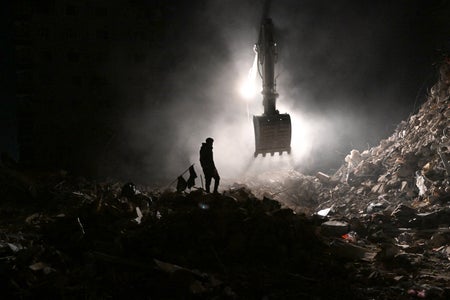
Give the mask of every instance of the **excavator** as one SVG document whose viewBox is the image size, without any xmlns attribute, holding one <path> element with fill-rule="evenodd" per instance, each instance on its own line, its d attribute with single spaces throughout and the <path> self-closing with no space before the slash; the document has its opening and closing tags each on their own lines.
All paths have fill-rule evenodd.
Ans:
<svg viewBox="0 0 450 300">
<path fill-rule="evenodd" d="M 291 151 L 291 119 L 288 113 L 281 114 L 276 108 L 276 100 L 279 94 L 276 92 L 275 69 L 275 64 L 277 60 L 277 45 L 274 38 L 274 26 L 271 18 L 268 17 L 270 2 L 265 0 L 258 41 L 254 48 L 258 58 L 258 72 L 262 80 L 262 89 L 264 113 L 258 116 L 253 116 L 253 120 L 255 137 L 255 147 L 254 158 L 261 154 L 264 158 L 269 152 L 272 156 L 277 152 L 281 155 L 286 151 L 289 155 Z"/>
</svg>

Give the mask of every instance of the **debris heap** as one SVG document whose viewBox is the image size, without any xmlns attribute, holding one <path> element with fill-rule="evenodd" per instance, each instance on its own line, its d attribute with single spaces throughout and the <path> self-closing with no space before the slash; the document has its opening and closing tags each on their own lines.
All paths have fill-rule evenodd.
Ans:
<svg viewBox="0 0 450 300">
<path fill-rule="evenodd" d="M 400 204 L 412 205 L 421 212 L 429 212 L 446 205 L 450 200 L 450 65 L 446 62 L 441 68 L 439 82 L 431 88 L 428 100 L 422 105 L 417 114 L 410 116 L 408 120 L 400 123 L 393 134 L 378 145 L 361 153 L 357 150 L 353 150 L 345 159 L 346 162 L 333 177 L 337 184 L 333 189 L 325 189 L 321 194 L 321 207 L 331 206 L 345 214 L 359 214 L 374 206 L 389 206 L 394 207 Z"/>
<path fill-rule="evenodd" d="M 0 289 L 4 298 L 71 298 L 235 299 L 450 299 L 450 87 L 450 64 L 445 62 L 440 71 L 441 79 L 430 91 L 429 97 L 417 113 L 399 125 L 392 136 L 384 140 L 376 147 L 363 151 L 353 150 L 345 159 L 345 164 L 332 176 L 320 172 L 315 176 L 307 176 L 294 171 L 282 171 L 262 174 L 256 178 L 237 183 L 221 195 L 204 193 L 203 189 L 193 189 L 190 193 L 152 190 L 129 183 L 108 182 L 98 183 L 72 177 L 63 172 L 39 173 L 21 170 L 11 161 L 3 157 L 0 169 Z"/>
<path fill-rule="evenodd" d="M 440 80 L 431 88 L 428 99 L 421 107 L 418 112 L 399 124 L 391 136 L 381 141 L 379 145 L 364 151 L 353 150 L 345 158 L 345 162 L 336 173 L 330 176 L 320 172 L 315 177 L 301 174 L 293 170 L 264 173 L 252 178 L 247 178 L 232 187 L 247 186 L 258 197 L 270 197 L 295 210 L 304 212 L 314 208 L 324 209 L 332 206 L 334 211 L 345 215 L 358 216 L 368 210 L 389 206 L 394 207 L 400 204 L 411 205 L 423 212 L 433 211 L 450 201 L 450 90 L 450 63 L 446 60 L 440 69 Z"/>
<path fill-rule="evenodd" d="M 224 195 L 208 194 L 200 189 L 187 194 L 174 192 L 145 191 L 131 183 L 94 183 L 61 174 L 52 174 L 44 178 L 0 168 L 0 185 L 5 197 L 0 206 L 0 266 L 0 288 L 4 298 L 89 298 L 102 299 L 106 298 L 197 299 L 232 299 L 267 298 L 276 299 L 302 298 L 312 294 L 326 300 L 330 290 L 339 298 L 348 298 L 353 292 L 345 283 L 351 276 L 338 260 L 331 256 L 329 247 L 316 234 L 318 221 L 282 208 L 277 201 L 257 198 L 246 188 L 229 190 Z M 335 276 L 339 281 L 329 279 Z"/>
<path fill-rule="evenodd" d="M 368 285 L 376 299 L 445 299 L 449 297 L 450 275 L 450 61 L 446 61 L 441 68 L 439 82 L 431 88 L 428 100 L 422 105 L 417 114 L 410 116 L 407 121 L 401 122 L 392 136 L 384 140 L 376 147 L 363 151 L 353 150 L 345 159 L 346 163 L 328 180 L 324 181 L 322 176 L 317 177 L 325 183 L 320 187 L 318 211 L 323 215 L 327 215 L 330 220 L 321 224 L 322 233 L 341 237 L 350 243 L 369 249 L 375 249 L 376 255 L 370 263 L 360 265 L 357 277 Z"/>
<path fill-rule="evenodd" d="M 355 275 L 354 285 L 370 286 L 365 296 L 380 299 L 412 299 L 416 298 L 445 299 L 449 297 L 450 273 L 450 61 L 445 61 L 440 70 L 440 79 L 431 89 L 427 100 L 414 115 L 399 124 L 394 133 L 375 147 L 364 151 L 352 150 L 345 158 L 345 164 L 332 176 L 319 172 L 315 177 L 307 176 L 291 171 L 273 177 L 269 172 L 247 181 L 247 185 L 260 196 L 270 197 L 297 212 L 308 212 L 312 209 L 324 219 L 320 226 L 320 236 L 326 238 L 334 256 L 364 263 L 351 263 Z"/>
</svg>

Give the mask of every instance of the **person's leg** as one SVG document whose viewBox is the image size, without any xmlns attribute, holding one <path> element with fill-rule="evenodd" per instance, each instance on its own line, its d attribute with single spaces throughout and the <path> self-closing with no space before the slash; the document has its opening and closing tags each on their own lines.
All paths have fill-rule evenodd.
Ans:
<svg viewBox="0 0 450 300">
<path fill-rule="evenodd" d="M 210 174 L 206 173 L 204 174 L 205 176 L 205 189 L 207 193 L 210 193 L 210 188 L 212 177 Z"/>
<path fill-rule="evenodd" d="M 218 193 L 218 188 L 220 180 L 220 177 L 216 171 L 216 174 L 214 174 L 214 193 Z"/>
</svg>

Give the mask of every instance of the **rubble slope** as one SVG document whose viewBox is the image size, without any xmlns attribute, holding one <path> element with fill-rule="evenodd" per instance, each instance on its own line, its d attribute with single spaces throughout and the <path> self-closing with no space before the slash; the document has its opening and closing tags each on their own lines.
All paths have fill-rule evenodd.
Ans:
<svg viewBox="0 0 450 300">
<path fill-rule="evenodd" d="M 0 168 L 0 288 L 3 298 L 70 298 L 233 299 L 450 299 L 450 189 L 449 178 L 450 62 L 445 62 L 440 70 L 440 80 L 430 91 L 429 97 L 416 114 L 400 124 L 392 135 L 377 146 L 363 151 L 354 150 L 345 158 L 346 162 L 334 175 L 307 176 L 292 170 L 268 173 L 235 184 L 221 195 L 207 194 L 201 189 L 192 189 L 190 193 L 147 189 L 130 183 L 107 182 L 99 183 L 72 177 L 64 172 L 32 173 L 4 160 Z"/>
</svg>

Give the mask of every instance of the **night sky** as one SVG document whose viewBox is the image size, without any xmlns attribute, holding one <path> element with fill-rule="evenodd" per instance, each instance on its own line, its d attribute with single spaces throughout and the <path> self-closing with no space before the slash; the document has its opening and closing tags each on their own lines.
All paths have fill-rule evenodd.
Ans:
<svg viewBox="0 0 450 300">
<path fill-rule="evenodd" d="M 16 123 L 14 91 L 13 85 L 14 77 L 14 64 L 13 60 L 14 54 L 14 46 L 12 42 L 13 36 L 13 23 L 12 11 L 9 3 L 1 5 L 3 9 L 0 9 L 0 29 L 0 49 L 2 49 L 2 54 L 0 58 L 0 130 L 0 149 L 17 157 L 18 153 L 18 149 L 16 139 Z"/>
<path fill-rule="evenodd" d="M 222 177 L 231 178 L 247 174 L 248 170 L 276 169 L 281 166 L 293 168 L 306 172 L 322 171 L 331 172 L 341 164 L 346 154 L 353 148 L 361 150 L 377 145 L 380 140 L 392 134 L 397 124 L 415 112 L 426 99 L 427 90 L 437 79 L 437 64 L 450 49 L 450 1 L 403 0 L 399 1 L 305 1 L 283 0 L 273 1 L 270 13 L 276 28 L 275 36 L 279 47 L 279 59 L 276 66 L 278 99 L 277 107 L 282 113 L 287 112 L 293 119 L 293 154 L 288 158 L 253 159 L 253 125 L 248 122 L 248 114 L 262 114 L 262 97 L 258 95 L 248 103 L 239 95 L 238 86 L 246 76 L 253 61 L 253 45 L 257 40 L 262 8 L 262 0 L 195 1 L 110 1 L 111 5 L 129 5 L 148 14 L 149 18 L 159 18 L 158 43 L 146 49 L 148 58 L 145 64 L 133 67 L 110 60 L 103 70 L 112 81 L 114 98 L 109 105 L 117 108 L 114 121 L 117 141 L 111 145 L 108 167 L 99 166 L 99 174 L 144 182 L 175 177 L 192 163 L 198 163 L 198 148 L 208 135 L 215 139 L 214 152 L 217 166 Z M 12 84 L 3 84 L 1 96 L 1 149 L 17 157 L 14 90 Z M 14 76 L 14 57 L 8 49 L 2 59 L 2 83 L 11 83 Z M 112 38 L 108 45 L 112 53 L 123 53 L 138 45 Z M 124 79 L 135 74 L 145 74 L 147 89 L 138 91 Z M 11 26 L 4 24 L 2 34 L 2 48 L 11 49 Z"/>
</svg>

